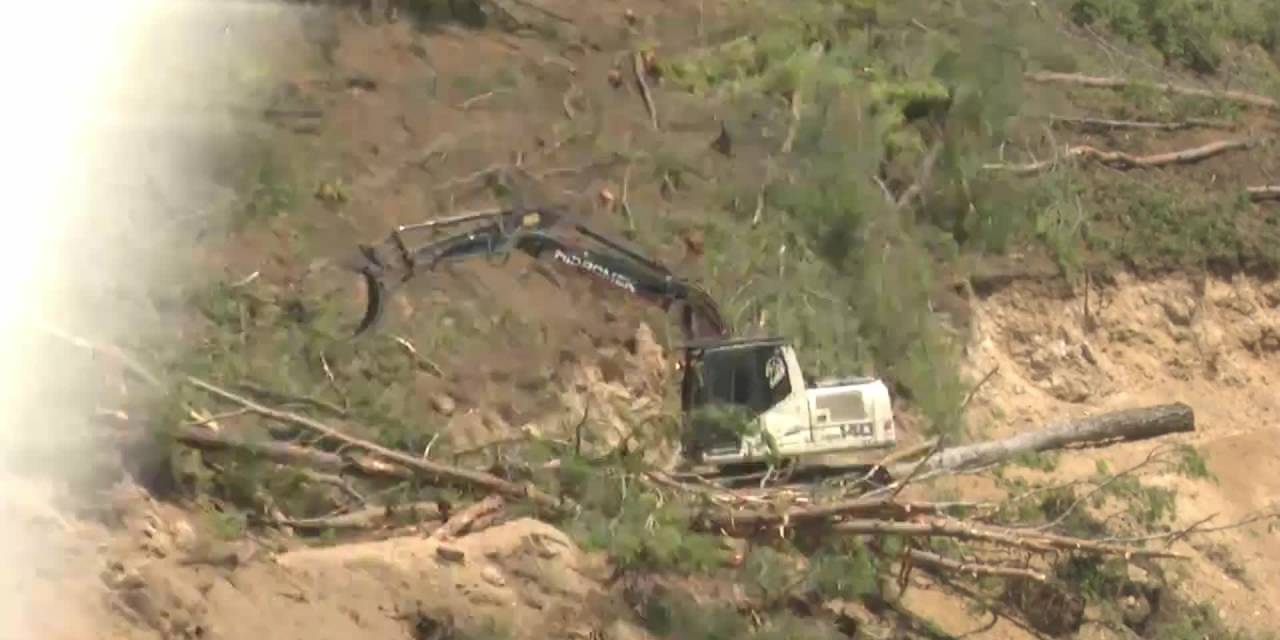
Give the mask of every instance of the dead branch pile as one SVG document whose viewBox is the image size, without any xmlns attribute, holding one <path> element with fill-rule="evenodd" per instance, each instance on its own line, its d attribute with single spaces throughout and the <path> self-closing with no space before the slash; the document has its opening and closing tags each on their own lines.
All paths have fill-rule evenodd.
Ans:
<svg viewBox="0 0 1280 640">
<path fill-rule="evenodd" d="M 727 489 L 708 481 L 678 480 L 658 470 L 638 475 L 639 482 L 661 495 L 684 494 L 694 529 L 752 540 L 791 536 L 898 536 L 909 540 L 901 560 L 934 570 L 1047 581 L 1046 573 L 1032 565 L 1037 560 L 1065 553 L 1158 558 L 1182 558 L 1168 549 L 1139 546 L 1139 542 L 1170 541 L 1175 535 L 1142 536 L 1131 542 L 1080 538 L 1051 532 L 1052 526 L 1014 528 L 956 515 L 958 509 L 972 509 L 974 504 L 922 502 L 899 498 L 906 486 L 938 475 L 992 465 L 1029 452 L 1115 444 L 1192 431 L 1196 425 L 1191 407 L 1179 403 L 1111 412 L 1056 424 L 1001 440 L 944 448 L 937 446 L 914 448 L 910 455 L 923 457 L 914 461 L 900 454 L 882 463 L 899 480 L 878 489 L 814 502 L 789 489 L 750 494 Z M 339 486 L 360 504 L 320 518 L 290 518 L 276 512 L 266 523 L 290 530 L 373 530 L 405 525 L 444 539 L 483 529 L 499 520 L 509 503 L 525 503 L 552 517 L 571 515 L 577 510 L 574 500 L 482 471 L 445 464 L 369 442 L 316 419 L 267 405 L 192 376 L 184 382 L 278 426 L 260 440 L 234 435 L 211 418 L 175 427 L 176 442 L 205 451 L 231 451 L 306 470 L 301 476 L 308 481 Z M 459 487 L 481 496 L 455 510 L 448 502 L 421 502 L 402 505 L 372 505 L 347 482 L 351 478 L 400 483 L 409 478 L 434 485 Z M 939 538 L 966 541 L 973 547 L 968 558 L 949 557 L 926 543 Z M 1009 563 L 1010 551 L 1023 555 L 1020 564 Z M 310 439 L 300 439 L 289 428 L 300 428 Z M 143 370 L 139 376 L 150 382 L 158 379 Z"/>
</svg>

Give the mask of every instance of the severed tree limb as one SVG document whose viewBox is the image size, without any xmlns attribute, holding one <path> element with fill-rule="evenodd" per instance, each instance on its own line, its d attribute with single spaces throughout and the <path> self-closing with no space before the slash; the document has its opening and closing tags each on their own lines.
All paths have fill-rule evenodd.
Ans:
<svg viewBox="0 0 1280 640">
<path fill-rule="evenodd" d="M 1019 175 L 1030 175 L 1053 168 L 1063 161 L 1080 160 L 1093 160 L 1115 169 L 1155 168 L 1172 165 L 1194 163 L 1229 152 L 1249 148 L 1257 144 L 1257 140 L 1248 139 L 1214 141 L 1201 146 L 1177 151 L 1143 156 L 1137 156 L 1119 151 L 1101 150 L 1087 145 L 1069 146 L 1063 155 L 1057 158 L 1021 164 L 990 163 L 983 166 L 984 171 L 1005 171 Z"/>
<path fill-rule="evenodd" d="M 440 516 L 439 507 L 433 502 L 418 502 L 401 505 L 389 505 L 366 508 L 359 511 L 332 516 L 300 519 L 277 519 L 274 524 L 305 530 L 343 529 L 371 529 L 407 521 L 418 522 L 425 520 L 438 520 Z"/>
<path fill-rule="evenodd" d="M 1162 92 L 1199 97 L 1213 98 L 1274 111 L 1280 111 L 1280 101 L 1270 97 L 1237 91 L 1219 91 L 1176 85 L 1169 83 L 1142 83 L 1119 77 L 1109 77 L 1089 76 L 1081 74 L 1039 71 L 1026 73 L 1024 77 L 1029 81 L 1042 84 L 1069 84 L 1092 88 L 1121 89 L 1133 86 L 1148 86 Z"/>
<path fill-rule="evenodd" d="M 928 471 L 952 471 L 995 464 L 1022 454 L 1073 447 L 1105 445 L 1118 441 L 1142 440 L 1180 432 L 1191 432 L 1195 430 L 1194 412 L 1190 406 L 1183 403 L 1172 403 L 1110 412 L 1077 420 L 1069 420 L 1050 425 L 1040 430 L 1022 433 L 1004 439 L 949 448 L 939 452 L 924 465 Z M 895 477 L 910 474 L 915 464 L 896 464 L 890 470 Z"/>
<path fill-rule="evenodd" d="M 431 538 L 441 540 L 455 537 L 465 531 L 479 520 L 500 511 L 506 503 L 500 495 L 492 495 L 472 504 L 450 516 L 446 522 L 432 533 Z"/>
<path fill-rule="evenodd" d="M 1048 581 L 1048 577 L 1042 573 L 1029 569 L 1003 566 L 981 563 L 963 562 L 946 558 L 934 553 L 917 549 L 910 549 L 906 551 L 912 563 L 927 568 L 955 573 L 968 574 L 974 577 L 981 576 L 991 576 L 1009 578 L 1024 578 L 1043 583 Z"/>
<path fill-rule="evenodd" d="M 1263 186 L 1249 187 L 1246 190 L 1251 200 L 1255 202 L 1272 201 L 1280 201 L 1280 185 Z"/>
<path fill-rule="evenodd" d="M 1051 123 L 1068 125 L 1087 130 L 1103 130 L 1126 129 L 1169 131 L 1178 131 L 1196 128 L 1230 129 L 1235 128 L 1235 124 L 1227 121 L 1223 121 L 1193 118 L 1184 120 L 1163 122 L 1149 121 L 1136 121 L 1105 119 L 1086 117 L 1070 117 L 1051 114 L 1047 117 Z"/>
<path fill-rule="evenodd" d="M 306 416 L 265 406 L 195 377 L 188 377 L 187 381 L 194 386 L 242 406 L 262 416 L 301 427 L 353 448 L 364 451 L 406 468 L 434 482 L 467 486 L 523 500 L 527 499 L 541 507 L 557 510 L 564 506 L 560 500 L 532 486 L 523 486 L 484 472 L 461 468 L 423 459 L 352 436 Z"/>
</svg>

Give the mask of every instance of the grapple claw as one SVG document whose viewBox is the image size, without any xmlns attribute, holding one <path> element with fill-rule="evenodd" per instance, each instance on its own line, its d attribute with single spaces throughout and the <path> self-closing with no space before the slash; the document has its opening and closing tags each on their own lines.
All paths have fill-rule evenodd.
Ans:
<svg viewBox="0 0 1280 640">
<path fill-rule="evenodd" d="M 359 337 L 380 323 L 384 315 L 385 304 L 388 297 L 388 288 L 384 279 L 386 272 L 383 264 L 372 247 L 361 245 L 359 249 L 359 255 L 343 262 L 342 266 L 347 270 L 358 274 L 363 281 L 366 301 L 364 314 L 351 336 L 353 338 Z"/>
<path fill-rule="evenodd" d="M 364 315 L 359 325 L 352 334 L 353 338 L 360 336 L 375 326 L 379 324 L 384 314 L 384 307 L 387 294 L 386 287 L 380 279 L 366 272 L 362 272 L 362 276 L 365 283 L 366 297 L 366 307 Z"/>
</svg>

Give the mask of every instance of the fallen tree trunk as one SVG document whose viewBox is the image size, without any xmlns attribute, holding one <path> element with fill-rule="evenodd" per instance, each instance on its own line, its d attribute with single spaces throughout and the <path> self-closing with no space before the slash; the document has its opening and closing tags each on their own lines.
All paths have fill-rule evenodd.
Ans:
<svg viewBox="0 0 1280 640">
<path fill-rule="evenodd" d="M 1273 185 L 1269 186 L 1265 186 L 1251 187 L 1247 188 L 1247 192 L 1251 200 L 1255 202 L 1272 201 L 1280 201 L 1280 185 Z"/>
<path fill-rule="evenodd" d="M 1191 407 L 1183 403 L 1168 404 L 1122 410 L 1054 424 L 1037 431 L 1022 433 L 1005 439 L 948 448 L 923 461 L 922 471 L 952 471 L 995 464 L 1023 454 L 1073 447 L 1100 446 L 1121 441 L 1143 440 L 1174 433 L 1195 431 L 1194 413 Z M 893 477 L 904 477 L 917 468 L 917 462 L 892 465 L 889 469 Z"/>
<path fill-rule="evenodd" d="M 993 171 L 1005 171 L 1019 175 L 1029 175 L 1049 169 L 1064 161 L 1079 160 L 1093 160 L 1107 166 L 1119 169 L 1148 168 L 1156 168 L 1170 165 L 1194 163 L 1232 151 L 1246 149 L 1255 145 L 1258 141 L 1249 139 L 1216 141 L 1197 147 L 1170 152 L 1141 156 L 1137 156 L 1120 151 L 1102 150 L 1086 145 L 1072 146 L 1067 148 L 1062 157 L 1022 164 L 993 163 L 984 165 L 984 170 Z"/>
<path fill-rule="evenodd" d="M 1219 91 L 1176 85 L 1169 83 L 1146 83 L 1136 82 L 1125 78 L 1089 76 L 1081 74 L 1040 71 L 1026 73 L 1024 77 L 1030 81 L 1043 84 L 1069 84 L 1091 88 L 1118 89 L 1145 85 L 1162 92 L 1223 100 L 1280 112 L 1280 103 L 1276 99 L 1265 96 L 1237 91 Z"/>
</svg>

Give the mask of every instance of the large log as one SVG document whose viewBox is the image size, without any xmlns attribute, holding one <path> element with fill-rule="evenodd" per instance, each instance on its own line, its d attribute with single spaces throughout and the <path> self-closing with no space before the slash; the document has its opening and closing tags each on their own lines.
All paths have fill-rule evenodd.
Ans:
<svg viewBox="0 0 1280 640">
<path fill-rule="evenodd" d="M 1173 403 L 1110 412 L 1077 420 L 1063 421 L 1036 431 L 1022 433 L 1004 439 L 948 448 L 927 459 L 918 472 L 970 469 L 995 464 L 1023 454 L 1074 447 L 1103 446 L 1119 442 L 1141 440 L 1177 433 L 1195 431 L 1194 411 L 1186 403 Z M 903 478 L 917 470 L 917 462 L 893 464 L 889 469 L 894 478 Z"/>
</svg>

